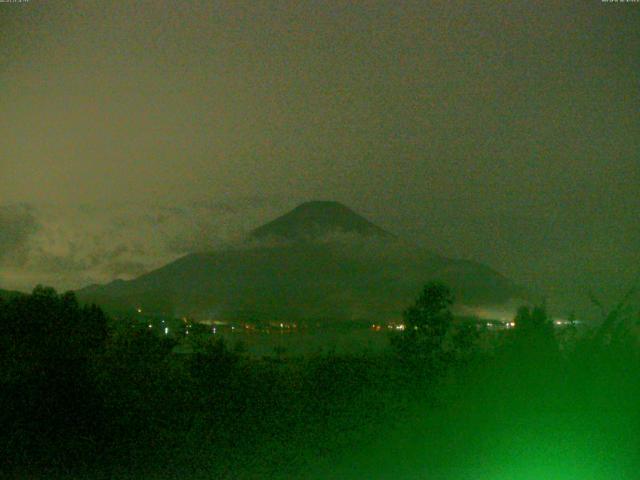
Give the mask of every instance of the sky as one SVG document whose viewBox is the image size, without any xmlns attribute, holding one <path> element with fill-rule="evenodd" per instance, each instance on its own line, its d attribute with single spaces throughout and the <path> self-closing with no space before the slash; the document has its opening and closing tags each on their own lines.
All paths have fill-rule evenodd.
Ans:
<svg viewBox="0 0 640 480">
<path fill-rule="evenodd" d="M 544 292 L 563 310 L 584 308 L 589 290 L 611 303 L 619 297 L 640 269 L 640 3 L 585 1 L 368 2 L 216 1 L 57 2 L 32 1 L 0 4 L 0 287 L 26 289 L 43 282 L 64 290 L 118 277 L 130 278 L 195 249 L 206 249 L 234 238 L 308 199 L 339 200 L 387 230 L 425 243 L 441 254 L 482 261 L 518 282 Z"/>
</svg>

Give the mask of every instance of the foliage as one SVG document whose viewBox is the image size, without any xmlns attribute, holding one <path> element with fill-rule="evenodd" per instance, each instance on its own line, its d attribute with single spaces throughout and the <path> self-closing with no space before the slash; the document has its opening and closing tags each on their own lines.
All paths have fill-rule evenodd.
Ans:
<svg viewBox="0 0 640 480">
<path fill-rule="evenodd" d="M 513 346 L 520 356 L 529 356 L 538 357 L 542 355 L 552 355 L 557 352 L 558 348 L 555 338 L 553 322 L 548 315 L 545 306 L 536 306 L 532 308 L 525 306 L 521 306 L 518 310 L 514 319 L 515 327 L 513 330 Z"/>
<path fill-rule="evenodd" d="M 154 332 L 135 318 L 107 319 L 97 307 L 81 307 L 70 294 L 59 295 L 50 289 L 38 288 L 30 295 L 0 302 L 0 394 L 3 427 L 0 446 L 22 479 L 28 477 L 18 467 L 54 472 L 76 469 L 102 473 L 105 478 L 169 478 L 173 477 L 222 478 L 304 478 L 313 464 L 317 478 L 376 478 L 415 478 L 425 471 L 466 471 L 491 471 L 493 461 L 520 479 L 512 463 L 517 456 L 532 469 L 537 468 L 535 453 L 551 463 L 581 465 L 592 457 L 572 451 L 585 437 L 602 451 L 612 444 L 630 462 L 636 458 L 624 453 L 624 445 L 637 445 L 640 437 L 629 425 L 639 425 L 640 354 L 630 326 L 615 336 L 619 341 L 602 341 L 598 334 L 577 337 L 575 348 L 558 354 L 553 326 L 543 307 L 519 309 L 515 327 L 488 338 L 501 347 L 485 351 L 479 347 L 481 333 L 473 323 L 454 324 L 451 314 L 452 293 L 442 284 L 427 284 L 414 304 L 405 311 L 406 330 L 395 337 L 395 353 L 363 356 L 327 355 L 297 360 L 285 354 L 262 360 L 231 349 L 217 337 L 190 328 L 188 349 L 178 349 L 176 340 Z M 619 310 L 616 325 L 633 325 L 636 313 Z M 588 472 L 575 478 L 604 478 Z"/>
<path fill-rule="evenodd" d="M 31 461 L 62 462 L 74 453 L 68 451 L 61 440 L 84 445 L 84 452 L 94 451 L 96 433 L 102 429 L 101 403 L 91 371 L 93 362 L 103 349 L 106 337 L 106 316 L 95 306 L 80 306 L 72 293 L 58 295 L 52 288 L 37 287 L 31 295 L 17 296 L 0 305 L 0 391 L 2 423 L 1 443 L 19 456 L 40 451 Z"/>
<path fill-rule="evenodd" d="M 445 347 L 445 340 L 452 327 L 453 317 L 450 308 L 453 303 L 453 297 L 449 288 L 444 284 L 437 282 L 431 282 L 426 284 L 414 304 L 405 310 L 403 315 L 405 330 L 394 342 L 395 347 L 402 358 L 425 365 L 431 365 L 442 357 Z"/>
</svg>

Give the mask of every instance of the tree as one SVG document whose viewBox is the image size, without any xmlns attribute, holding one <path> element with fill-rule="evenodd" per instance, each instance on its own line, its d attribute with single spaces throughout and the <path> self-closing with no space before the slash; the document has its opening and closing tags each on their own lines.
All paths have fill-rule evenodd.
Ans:
<svg viewBox="0 0 640 480">
<path fill-rule="evenodd" d="M 548 316 L 545 305 L 531 307 L 525 306 L 521 306 L 518 310 L 514 319 L 515 326 L 512 339 L 512 346 L 516 355 L 524 361 L 528 360 L 534 363 L 545 360 L 552 360 L 554 355 L 558 354 L 558 347 L 556 339 L 552 320 Z"/>
<path fill-rule="evenodd" d="M 452 336 L 452 341 L 455 357 L 458 362 L 468 362 L 477 354 L 478 342 L 480 338 L 480 333 L 475 323 L 466 322 L 458 325 L 457 326 Z"/>
<path fill-rule="evenodd" d="M 0 419 L 5 427 L 0 434 L 0 450 L 8 444 L 16 455 L 42 452 L 40 461 L 47 457 L 61 459 L 73 454 L 69 445 L 83 443 L 90 446 L 95 445 L 90 439 L 100 426 L 101 416 L 101 401 L 95 387 L 92 365 L 104 346 L 106 334 L 106 317 L 98 307 L 80 307 L 73 293 L 59 295 L 52 289 L 39 286 L 29 295 L 17 296 L 0 305 L 0 384 Z M 90 456 L 87 447 L 82 450 Z"/>
<path fill-rule="evenodd" d="M 635 295 L 640 292 L 640 273 L 620 300 L 612 309 L 608 310 L 596 297 L 592 292 L 589 296 L 593 304 L 599 308 L 602 316 L 602 322 L 596 331 L 594 338 L 595 344 L 603 345 L 625 341 L 632 323 L 634 323 L 634 309 L 632 305 L 632 300 Z M 640 311 L 636 316 L 640 316 Z"/>
<path fill-rule="evenodd" d="M 450 308 L 453 303 L 453 295 L 447 286 L 439 282 L 429 282 L 423 288 L 415 303 L 404 311 L 403 316 L 405 329 L 401 336 L 395 341 L 396 348 L 405 356 L 426 361 L 430 363 L 440 357 L 444 350 L 444 341 L 452 326 L 453 318 Z"/>
</svg>

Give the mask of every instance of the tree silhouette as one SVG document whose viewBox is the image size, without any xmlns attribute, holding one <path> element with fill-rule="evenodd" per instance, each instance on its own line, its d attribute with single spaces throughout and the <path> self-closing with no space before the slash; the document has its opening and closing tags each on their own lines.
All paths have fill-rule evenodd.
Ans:
<svg viewBox="0 0 640 480">
<path fill-rule="evenodd" d="M 546 311 L 546 307 L 543 305 L 533 307 L 521 306 L 518 310 L 514 319 L 515 327 L 512 333 L 511 341 L 512 353 L 524 363 L 535 365 L 547 361 L 555 361 L 559 350 L 555 335 L 553 324 Z"/>
<path fill-rule="evenodd" d="M 444 350 L 444 341 L 452 326 L 453 316 L 450 309 L 453 303 L 453 295 L 447 286 L 439 282 L 429 282 L 423 288 L 415 303 L 404 311 L 403 316 L 405 329 L 401 336 L 395 340 L 395 346 L 403 356 L 430 363 L 441 357 Z"/>
<path fill-rule="evenodd" d="M 80 307 L 73 293 L 58 295 L 54 289 L 37 286 L 31 295 L 16 296 L 0 305 L 0 390 L 2 430 L 2 442 L 8 441 L 15 455 L 40 451 L 40 459 L 65 458 L 70 454 L 69 443 L 84 443 L 83 452 L 90 454 L 88 447 L 96 444 L 87 440 L 100 430 L 101 414 L 101 401 L 95 387 L 92 365 L 104 346 L 106 335 L 106 317 L 98 307 Z"/>
</svg>

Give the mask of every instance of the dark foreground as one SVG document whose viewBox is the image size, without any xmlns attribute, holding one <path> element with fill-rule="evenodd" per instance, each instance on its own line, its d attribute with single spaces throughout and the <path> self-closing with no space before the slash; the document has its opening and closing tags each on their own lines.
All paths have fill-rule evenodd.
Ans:
<svg viewBox="0 0 640 480">
<path fill-rule="evenodd" d="M 197 354 L 176 355 L 173 341 L 157 337 L 134 323 L 111 323 L 98 308 L 79 307 L 72 295 L 59 296 L 43 288 L 31 295 L 0 303 L 1 444 L 4 478 L 241 479 L 636 479 L 640 458 L 640 359 L 633 317 L 619 311 L 607 329 L 579 334 L 569 329 L 556 333 L 543 328 L 497 334 L 480 348 L 482 332 L 461 332 L 447 345 L 426 351 L 394 343 L 385 353 L 355 356 L 325 355 L 310 358 L 254 359 L 207 338 L 193 340 Z"/>
</svg>

